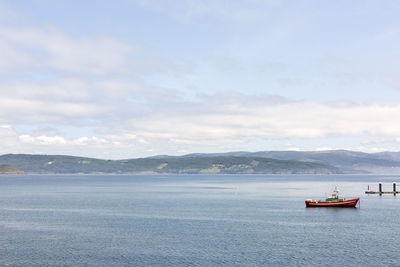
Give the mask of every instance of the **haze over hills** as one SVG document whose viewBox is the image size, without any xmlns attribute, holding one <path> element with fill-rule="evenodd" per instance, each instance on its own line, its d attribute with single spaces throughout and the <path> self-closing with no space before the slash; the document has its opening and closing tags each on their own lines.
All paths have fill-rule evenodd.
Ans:
<svg viewBox="0 0 400 267">
<path fill-rule="evenodd" d="M 0 156 L 0 164 L 7 165 L 8 170 L 12 167 L 26 173 L 145 173 L 149 174 L 156 173 L 177 173 L 181 174 L 192 173 L 249 174 L 322 174 L 345 173 L 383 173 L 392 174 L 400 172 L 400 152 L 367 153 L 341 150 L 332 150 L 330 151 L 311 151 L 307 152 L 291 151 L 231 152 L 226 153 L 190 154 L 179 156 L 170 156 L 166 155 L 144 158 L 121 160 L 105 160 L 92 158 L 56 155 L 7 154 Z"/>
</svg>

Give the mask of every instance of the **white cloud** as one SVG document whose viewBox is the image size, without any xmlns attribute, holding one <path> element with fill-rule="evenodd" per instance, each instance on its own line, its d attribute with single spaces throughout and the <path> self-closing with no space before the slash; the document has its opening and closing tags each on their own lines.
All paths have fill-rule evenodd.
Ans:
<svg viewBox="0 0 400 267">
<path fill-rule="evenodd" d="M 0 38 L 0 72 L 7 72 L 11 69 L 15 69 L 19 67 L 25 67 L 29 66 L 36 65 L 36 64 L 33 57 L 27 53 L 23 51 L 18 50 L 15 46 L 11 44 L 6 42 Z"/>
<path fill-rule="evenodd" d="M 45 30 L 31 27 L 10 27 L 0 26 L 0 48 L 5 50 L 1 57 L 0 70 L 15 69 L 19 67 L 42 68 L 48 68 L 52 70 L 58 70 L 79 73 L 83 73 L 103 74 L 124 72 L 127 71 L 128 65 L 136 49 L 132 44 L 128 44 L 108 36 L 100 35 L 96 35 L 81 37 L 74 37 L 54 28 Z"/>
<path fill-rule="evenodd" d="M 20 137 L 19 135 L 19 139 L 22 143 L 26 143 L 36 145 L 47 145 L 45 146 L 52 145 L 62 145 L 66 144 L 66 142 L 64 138 L 59 136 L 38 136 L 34 137 L 29 135 L 21 135 Z"/>
<path fill-rule="evenodd" d="M 17 137 L 17 132 L 11 125 L 5 124 L 4 125 L 0 125 L 0 137 L 1 141 L 0 146 L 0 154 L 5 153 L 10 153 L 10 151 L 19 151 L 19 145 Z"/>
<path fill-rule="evenodd" d="M 15 132 L 16 133 L 14 128 L 10 125 L 0 125 L 0 136 L 4 141 L 4 138 L 11 137 L 15 136 Z"/>
<path fill-rule="evenodd" d="M 95 137 L 80 137 L 76 139 L 69 141 L 69 145 L 90 146 L 93 145 L 102 145 L 107 144 L 110 142 L 103 138 L 99 138 L 94 136 Z"/>
<path fill-rule="evenodd" d="M 293 151 L 302 151 L 298 148 L 296 147 L 290 147 L 282 150 Z"/>
<path fill-rule="evenodd" d="M 7 138 L 7 149 L 3 144 L 0 151 L 13 149 L 11 144 L 18 148 L 24 147 L 24 152 L 31 151 L 45 153 L 52 151 L 57 154 L 92 155 L 100 149 L 108 152 L 107 157 L 117 158 L 149 155 L 149 150 L 153 154 L 175 154 L 179 151 L 188 151 L 195 152 L 201 149 L 205 152 L 223 147 L 225 151 L 234 150 L 235 144 L 244 147 L 254 141 L 260 145 L 267 143 L 281 143 L 280 149 L 294 150 L 300 147 L 304 148 L 304 143 L 297 143 L 298 140 L 321 140 L 315 143 L 314 150 L 327 150 L 333 146 L 326 140 L 345 137 L 369 136 L 373 139 L 392 140 L 392 150 L 396 149 L 400 130 L 395 121 L 400 115 L 400 105 L 325 103 L 278 101 L 274 103 L 267 97 L 251 101 L 252 97 L 239 95 L 224 103 L 222 98 L 206 101 L 205 96 L 201 102 L 192 103 L 177 102 L 166 109 L 162 107 L 140 115 L 119 116 L 126 107 L 121 105 L 122 110 L 118 110 L 90 128 L 97 133 L 96 136 L 82 136 L 74 138 L 66 138 L 62 132 L 56 130 L 18 133 L 10 124 L 0 125 L 0 136 Z M 350 148 L 347 143 L 343 148 L 365 151 L 391 150 L 389 144 L 365 143 L 354 143 Z M 289 146 L 285 140 L 291 140 Z"/>
<path fill-rule="evenodd" d="M 180 75 L 191 71 L 191 67 L 188 63 L 182 62 L 176 59 L 173 61 L 160 57 L 155 56 L 153 51 L 148 51 L 144 48 L 132 43 L 120 40 L 107 35 L 93 34 L 82 36 L 73 35 L 53 27 L 15 27 L 5 26 L 0 24 L 0 48 L 2 52 L 0 55 L 0 72 L 9 73 L 25 71 L 39 73 L 48 72 L 52 73 L 56 72 L 78 74 L 87 74 L 101 76 L 105 76 L 118 74 L 129 75 L 138 75 L 140 74 L 149 75 L 161 73 Z"/>
<path fill-rule="evenodd" d="M 82 79 L 63 78 L 58 80 L 31 81 L 0 83 L 0 92 L 3 96 L 0 100 L 0 122 L 12 124 L 31 121 L 31 123 L 44 122 L 56 122 L 60 124 L 75 124 L 86 123 L 89 121 L 95 121 L 107 123 L 107 121 L 123 120 L 138 116 L 142 116 L 150 113 L 157 109 L 161 109 L 167 105 L 175 105 L 179 100 L 177 92 L 168 89 L 146 86 L 133 82 L 118 82 L 109 80 L 101 81 L 90 81 Z"/>
<path fill-rule="evenodd" d="M 223 56 L 215 56 L 211 58 L 210 57 L 211 64 L 216 66 L 220 71 L 238 71 L 243 70 L 243 69 L 245 65 L 242 61 L 238 59 L 233 57 Z"/>
<path fill-rule="evenodd" d="M 94 137 L 85 136 L 67 140 L 60 132 L 54 131 L 52 136 L 41 133 L 25 132 L 18 134 L 18 142 L 34 146 L 85 147 L 90 150 L 100 146 L 123 149 L 134 148 L 138 151 L 164 149 L 189 150 L 193 147 L 207 147 L 224 146 L 228 150 L 236 144 L 244 144 L 257 140 L 282 140 L 286 138 L 303 139 L 368 136 L 376 139 L 386 137 L 393 140 L 400 135 L 400 127 L 397 122 L 400 112 L 400 104 L 388 104 L 372 103 L 366 104 L 344 103 L 326 103 L 295 101 L 276 96 L 248 96 L 237 93 L 204 96 L 200 96 L 194 101 L 186 101 L 173 92 L 163 95 L 161 88 L 142 87 L 138 84 L 124 83 L 88 83 L 73 81 L 59 86 L 53 96 L 51 92 L 52 85 L 45 83 L 41 92 L 41 85 L 36 84 L 31 91 L 19 88 L 30 87 L 22 84 L 14 86 L 9 95 L 0 99 L 0 121 L 5 125 L 0 128 L 5 133 L 14 123 L 38 123 L 46 127 L 46 123 L 56 122 L 59 126 L 70 125 L 89 127 L 98 136 Z M 104 97 L 116 90 L 115 98 Z M 321 143 L 316 148 L 330 145 Z M 300 147 L 295 142 L 291 147 Z M 22 98 L 25 91 L 28 97 Z M 87 121 L 95 122 L 88 126 Z"/>
<path fill-rule="evenodd" d="M 0 92 L 4 94 L 7 97 L 12 98 L 10 97 L 21 99 L 36 99 L 57 101 L 58 100 L 90 100 L 93 94 L 94 89 L 95 89 L 93 84 L 85 80 L 73 78 L 63 78 L 56 80 L 32 81 L 0 83 Z"/>
<path fill-rule="evenodd" d="M 86 120 L 91 119 L 104 112 L 103 108 L 99 105 L 88 103 L 81 103 L 61 101 L 55 102 L 37 99 L 20 99 L 4 97 L 0 99 L 0 120 L 12 123 L 31 122 L 29 123 L 45 122 L 52 123 L 50 122 L 66 123 L 64 124 L 71 123 L 71 120 L 75 120 L 77 124 L 83 122 Z"/>
<path fill-rule="evenodd" d="M 81 137 L 74 139 L 68 140 L 61 136 L 34 136 L 27 134 L 18 136 L 20 142 L 30 145 L 39 146 L 66 146 L 70 147 L 77 146 L 79 147 L 84 146 L 94 146 L 107 144 L 109 143 L 106 139 L 102 138 L 94 137 Z"/>
<path fill-rule="evenodd" d="M 183 21 L 190 21 L 207 17 L 208 18 L 226 19 L 239 21 L 242 22 L 258 20 L 264 18 L 265 18 L 265 13 L 261 11 L 261 7 L 275 7 L 280 2 L 277 0 L 272 0 L 268 1 L 262 0 L 251 0 L 229 1 L 197 0 L 136 0 L 136 2 L 143 6 L 161 13 L 165 13 L 176 20 Z"/>
<path fill-rule="evenodd" d="M 396 91 L 388 92 L 388 88 L 399 88 L 399 79 L 394 42 L 383 42 L 390 47 L 378 58 L 363 56 L 372 45 L 354 51 L 359 42 L 345 33 L 348 51 L 343 51 L 340 45 L 331 51 L 323 43 L 311 42 L 331 21 L 330 17 L 325 21 L 323 13 L 315 15 L 306 10 L 310 3 L 282 7 L 279 0 L 248 0 L 226 1 L 200 0 L 135 0 L 141 8 L 142 16 L 124 21 L 126 29 L 136 27 L 130 32 L 119 31 L 119 38 L 108 31 L 121 25 L 113 22 L 109 27 L 86 27 L 78 31 L 68 23 L 59 28 L 47 13 L 40 19 L 28 10 L 20 8 L 25 14 L 17 14 L 0 1 L 0 136 L 2 140 L 0 151 L 43 152 L 49 151 L 94 154 L 102 148 L 104 152 L 124 154 L 165 153 L 172 151 L 215 150 L 230 150 L 235 147 L 245 148 L 251 142 L 254 150 L 268 144 L 275 148 L 306 148 L 305 142 L 300 145 L 297 140 L 313 143 L 315 148 L 335 147 L 338 143 L 326 141 L 346 137 L 355 137 L 351 140 L 377 140 L 360 144 L 366 147 L 395 146 L 399 144 L 400 128 L 397 119 L 400 114 L 400 104 L 396 103 Z M 393 104 L 321 102 L 322 99 L 389 99 Z M 284 97 L 255 95 L 260 92 L 274 93 L 316 101 L 293 101 Z M 231 91 L 253 92 L 254 96 L 236 93 L 196 95 L 196 92 Z M 399 30 L 393 30 L 378 41 L 395 39 Z M 83 19 L 77 16 L 76 25 L 93 21 L 90 16 Z M 190 24 L 179 28 L 171 19 Z M 159 17 L 150 24 L 139 25 L 155 16 Z M 387 91 L 376 94 L 376 88 Z M 368 37 L 371 33 L 363 32 L 361 36 Z M 300 44 L 293 49 L 293 40 Z M 375 42 L 378 49 L 382 42 Z M 380 24 L 384 28 L 390 25 Z M 351 50 L 352 56 L 346 55 Z"/>
<path fill-rule="evenodd" d="M 384 147 L 366 147 L 360 146 L 362 147 L 358 147 L 353 149 L 354 151 L 358 151 L 368 153 L 377 153 L 382 152 L 389 151 L 391 150 Z M 393 150 L 396 151 L 398 150 Z"/>
<path fill-rule="evenodd" d="M 266 101 L 266 105 L 262 103 L 247 105 L 246 100 L 228 104 L 220 103 L 211 104 L 204 102 L 185 106 L 186 112 L 178 108 L 170 110 L 159 110 L 151 114 L 121 122 L 121 127 L 127 131 L 132 130 L 137 136 L 150 140 L 158 139 L 173 140 L 178 143 L 194 143 L 221 144 L 233 142 L 246 142 L 255 138 L 320 138 L 346 136 L 393 136 L 400 135 L 400 127 L 396 122 L 400 114 L 400 105 L 392 105 L 372 104 L 358 105 L 352 104 L 299 102 L 271 104 Z"/>
</svg>

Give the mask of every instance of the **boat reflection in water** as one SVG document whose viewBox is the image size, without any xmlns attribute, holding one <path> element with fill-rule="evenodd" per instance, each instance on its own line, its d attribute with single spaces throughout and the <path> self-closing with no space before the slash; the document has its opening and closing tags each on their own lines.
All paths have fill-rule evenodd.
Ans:
<svg viewBox="0 0 400 267">
<path fill-rule="evenodd" d="M 361 198 L 358 198 L 347 200 L 344 198 L 340 198 L 339 195 L 339 191 L 335 185 L 335 188 L 332 193 L 331 197 L 326 198 L 325 202 L 320 200 L 306 199 L 305 201 L 306 207 L 355 207 L 360 199 Z"/>
</svg>

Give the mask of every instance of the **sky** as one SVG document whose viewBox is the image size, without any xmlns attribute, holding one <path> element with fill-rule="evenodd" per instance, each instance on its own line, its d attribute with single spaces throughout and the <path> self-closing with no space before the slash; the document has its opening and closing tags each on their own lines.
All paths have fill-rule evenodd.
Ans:
<svg viewBox="0 0 400 267">
<path fill-rule="evenodd" d="M 400 1 L 378 0 L 337 0 L 130 0 L 106 1 L 0 0 L 0 153 L 59 154 L 110 159 L 123 159 L 162 155 L 175 155 L 237 151 L 293 150 L 312 151 L 343 149 L 367 152 L 400 151 Z"/>
</svg>

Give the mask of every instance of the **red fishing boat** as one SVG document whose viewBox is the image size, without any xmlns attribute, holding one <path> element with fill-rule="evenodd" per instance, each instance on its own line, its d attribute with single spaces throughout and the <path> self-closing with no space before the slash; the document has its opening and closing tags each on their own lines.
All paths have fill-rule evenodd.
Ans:
<svg viewBox="0 0 400 267">
<path fill-rule="evenodd" d="M 336 186 L 331 196 L 332 197 L 327 197 L 325 201 L 309 199 L 306 199 L 305 203 L 307 208 L 308 207 L 355 207 L 357 204 L 360 198 L 351 199 L 347 200 L 344 198 L 340 198 L 339 195 L 339 191 Z"/>
</svg>

